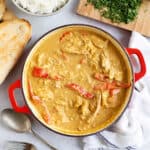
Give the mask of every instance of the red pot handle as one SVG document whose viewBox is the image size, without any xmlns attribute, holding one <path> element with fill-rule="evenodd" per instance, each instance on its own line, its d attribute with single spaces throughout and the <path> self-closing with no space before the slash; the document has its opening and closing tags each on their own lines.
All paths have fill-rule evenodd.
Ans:
<svg viewBox="0 0 150 150">
<path fill-rule="evenodd" d="M 129 55 L 136 54 L 139 60 L 141 67 L 141 71 L 137 73 L 135 73 L 135 82 L 142 78 L 145 74 L 146 72 L 146 66 L 144 58 L 141 52 L 140 51 L 140 50 L 133 48 L 126 48 L 126 49 L 129 54 Z"/>
<path fill-rule="evenodd" d="M 16 100 L 14 94 L 15 89 L 19 88 L 19 90 L 22 86 L 21 87 L 21 82 L 22 81 L 18 80 L 16 81 L 9 86 L 8 90 L 10 101 L 14 110 L 17 112 L 23 113 L 30 114 L 30 110 L 29 109 L 26 105 L 22 106 L 20 106 L 18 105 Z"/>
</svg>

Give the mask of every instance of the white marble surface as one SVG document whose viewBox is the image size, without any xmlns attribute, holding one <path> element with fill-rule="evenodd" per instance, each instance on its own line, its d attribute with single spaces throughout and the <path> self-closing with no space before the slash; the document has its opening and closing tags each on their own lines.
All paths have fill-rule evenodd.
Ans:
<svg viewBox="0 0 150 150">
<path fill-rule="evenodd" d="M 22 18 L 24 18 L 30 21 L 32 25 L 33 29 L 33 34 L 32 39 L 26 48 L 23 55 L 16 66 L 9 75 L 7 79 L 4 83 L 4 84 L 0 86 L 0 111 L 11 106 L 9 101 L 7 89 L 10 84 L 21 77 L 22 68 L 26 58 L 34 43 L 39 37 L 48 31 L 54 28 L 65 24 L 80 23 L 93 25 L 101 28 L 107 31 L 117 38 L 124 46 L 128 45 L 129 38 L 131 33 L 127 31 L 120 29 L 92 20 L 76 15 L 75 11 L 77 6 L 78 0 L 70 0 L 70 1 L 67 7 L 60 13 L 56 15 L 47 17 L 34 17 L 23 13 L 19 10 L 12 4 L 11 0 L 7 0 L 7 6 L 16 13 L 16 15 Z M 50 144 L 52 144 L 60 150 L 80 150 L 82 149 L 81 144 L 81 138 L 75 138 L 62 136 L 52 132 L 46 129 L 36 122 L 34 122 L 34 129 L 42 136 L 49 141 Z M 3 150 L 2 146 L 5 140 L 13 140 L 30 142 L 35 144 L 39 150 L 48 150 L 48 148 L 33 136 L 27 133 L 28 134 L 21 134 L 11 131 L 4 126 L 3 126 L 1 122 L 0 123 L 0 150 Z M 18 90 L 17 89 L 16 94 L 19 103 L 23 105 L 23 98 L 20 91 Z"/>
</svg>

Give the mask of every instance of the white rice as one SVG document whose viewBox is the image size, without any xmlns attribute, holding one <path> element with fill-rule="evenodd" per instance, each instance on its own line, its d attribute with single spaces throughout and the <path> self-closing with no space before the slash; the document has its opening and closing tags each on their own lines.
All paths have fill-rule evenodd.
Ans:
<svg viewBox="0 0 150 150">
<path fill-rule="evenodd" d="M 64 6 L 67 1 L 68 0 L 15 0 L 15 2 L 23 8 L 33 13 L 44 14 L 51 13 L 55 11 L 63 6 Z"/>
</svg>

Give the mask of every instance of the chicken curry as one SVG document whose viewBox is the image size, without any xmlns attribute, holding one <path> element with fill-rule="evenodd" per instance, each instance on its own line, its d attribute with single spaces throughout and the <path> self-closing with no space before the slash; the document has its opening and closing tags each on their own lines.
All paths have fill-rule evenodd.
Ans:
<svg viewBox="0 0 150 150">
<path fill-rule="evenodd" d="M 121 113 L 128 102 L 129 97 L 132 85 L 131 68 L 129 66 L 126 55 L 119 50 L 119 46 L 117 47 L 113 42 L 111 38 L 106 36 L 103 32 L 98 31 L 89 27 L 84 27 L 77 26 L 73 27 L 68 27 L 54 31 L 50 33 L 39 41 L 33 49 L 25 65 L 24 74 L 24 82 L 25 95 L 28 100 L 29 105 L 31 105 L 37 117 L 48 127 L 58 132 L 73 135 L 83 135 L 89 133 L 94 133 L 94 132 L 104 128 L 113 122 Z"/>
</svg>

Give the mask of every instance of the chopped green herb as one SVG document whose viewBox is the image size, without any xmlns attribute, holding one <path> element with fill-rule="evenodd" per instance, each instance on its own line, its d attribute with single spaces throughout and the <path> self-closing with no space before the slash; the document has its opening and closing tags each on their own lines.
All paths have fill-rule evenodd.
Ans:
<svg viewBox="0 0 150 150">
<path fill-rule="evenodd" d="M 134 20 L 136 17 L 138 13 L 139 8 L 142 2 L 142 0 L 87 0 L 87 2 L 93 4 L 95 8 L 100 10 L 101 15 L 106 18 L 109 18 L 112 22 L 116 22 L 118 23 L 123 22 L 127 24 L 128 23 Z"/>
</svg>

